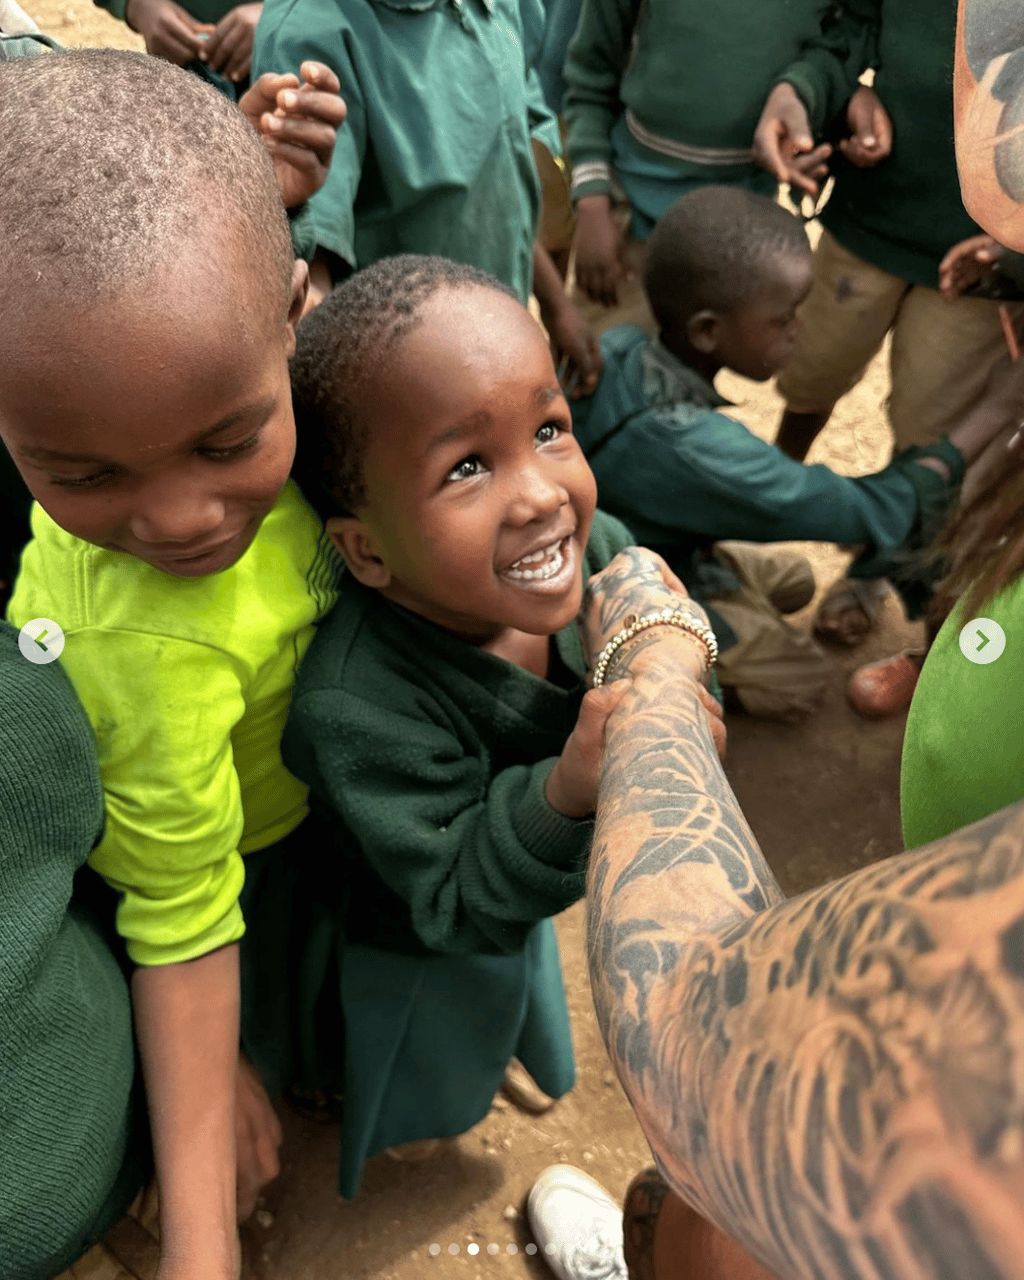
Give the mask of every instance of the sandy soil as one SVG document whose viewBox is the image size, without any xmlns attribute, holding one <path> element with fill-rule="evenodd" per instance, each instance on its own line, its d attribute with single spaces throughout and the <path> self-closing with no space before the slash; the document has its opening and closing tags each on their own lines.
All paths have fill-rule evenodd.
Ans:
<svg viewBox="0 0 1024 1280">
<path fill-rule="evenodd" d="M 528 1117 L 500 1100 L 481 1124 L 422 1165 L 400 1165 L 383 1156 L 370 1163 L 358 1199 L 345 1203 L 336 1196 L 334 1178 L 337 1131 L 284 1110 L 284 1171 L 244 1233 L 247 1280 L 482 1280 L 486 1277 L 551 1277 L 540 1257 L 526 1255 L 530 1239 L 522 1205 L 533 1180 L 549 1163 L 567 1161 L 585 1168 L 618 1199 L 635 1172 L 650 1163 L 647 1146 L 608 1064 L 595 1022 L 586 975 L 582 911 L 578 905 L 559 918 L 558 927 L 578 1061 L 579 1081 L 574 1092 L 543 1117 Z M 900 849 L 897 794 L 903 720 L 872 724 L 859 720 L 844 702 L 844 678 L 858 664 L 895 651 L 918 638 L 920 629 L 907 624 L 897 603 L 889 600 L 876 634 L 858 650 L 835 653 L 833 685 L 821 713 L 803 726 L 788 727 L 731 717 L 728 777 L 785 891 L 798 893 Z M 848 474 L 865 474 L 885 464 L 892 444 L 883 409 L 888 375 L 880 357 L 840 407 L 808 460 L 825 462 Z M 43 29 L 68 45 L 96 44 L 141 47 L 137 36 L 86 0 L 29 0 L 27 7 Z M 781 403 L 772 390 L 723 375 L 719 389 L 737 404 L 736 415 L 761 436 L 772 438 Z M 839 575 L 846 558 L 835 548 L 796 543 L 810 556 L 822 587 Z"/>
</svg>

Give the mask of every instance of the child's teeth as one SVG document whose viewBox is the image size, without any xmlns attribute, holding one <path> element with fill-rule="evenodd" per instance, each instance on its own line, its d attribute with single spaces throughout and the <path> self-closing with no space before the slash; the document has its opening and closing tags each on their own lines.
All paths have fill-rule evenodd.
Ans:
<svg viewBox="0 0 1024 1280">
<path fill-rule="evenodd" d="M 523 557 L 510 566 L 508 572 L 511 577 L 525 580 L 546 579 L 556 576 L 561 570 L 564 564 L 564 556 L 561 551 L 561 543 L 557 543 Z M 545 560 L 550 562 L 535 569 L 528 569 L 520 566 L 541 562 Z"/>
</svg>

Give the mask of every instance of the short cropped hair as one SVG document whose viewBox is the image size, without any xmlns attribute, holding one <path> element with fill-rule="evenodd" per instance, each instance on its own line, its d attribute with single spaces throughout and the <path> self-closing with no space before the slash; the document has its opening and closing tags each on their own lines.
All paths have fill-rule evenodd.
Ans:
<svg viewBox="0 0 1024 1280">
<path fill-rule="evenodd" d="M 402 339 L 419 326 L 424 303 L 439 291 L 475 287 L 498 292 L 518 301 L 517 295 L 494 276 L 478 268 L 439 257 L 409 254 L 383 259 L 349 277 L 300 323 L 291 372 L 297 439 L 294 474 L 306 496 L 323 517 L 355 514 L 366 502 L 363 471 L 374 380 Z"/>
<path fill-rule="evenodd" d="M 140 53 L 109 49 L 81 49 L 0 63 L 0 302 L 8 318 L 15 303 L 37 298 L 82 310 L 118 294 L 152 268 L 171 264 L 185 239 L 203 225 L 225 225 L 268 290 L 279 291 L 286 316 L 293 262 L 290 232 L 269 154 L 239 109 L 198 78 L 160 59 Z"/>
<path fill-rule="evenodd" d="M 764 266 L 771 258 L 811 252 L 801 221 L 769 198 L 737 187 L 705 186 L 685 194 L 662 216 L 647 243 L 643 271 L 644 286 L 653 313 L 663 330 L 681 329 L 693 314 L 705 309 L 726 314 L 751 295 L 762 284 Z"/>
</svg>

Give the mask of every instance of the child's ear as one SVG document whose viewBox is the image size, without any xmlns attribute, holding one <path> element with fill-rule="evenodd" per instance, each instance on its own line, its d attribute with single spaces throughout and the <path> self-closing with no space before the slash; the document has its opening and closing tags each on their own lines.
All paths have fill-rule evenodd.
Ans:
<svg viewBox="0 0 1024 1280">
<path fill-rule="evenodd" d="M 378 552 L 372 531 L 357 517 L 330 517 L 325 524 L 326 532 L 355 578 L 366 586 L 382 591 L 390 584 L 391 578 L 390 572 Z"/>
<path fill-rule="evenodd" d="M 309 290 L 309 266 L 303 259 L 296 259 L 293 266 L 292 281 L 292 290 L 287 323 L 288 346 L 287 356 L 290 361 L 295 352 L 296 341 L 295 334 L 296 327 L 303 314 Z"/>
<path fill-rule="evenodd" d="M 690 346 L 703 354 L 713 355 L 717 352 L 721 334 L 721 318 L 718 313 L 705 308 L 693 314 L 688 320 L 686 326 L 686 336 Z"/>
</svg>

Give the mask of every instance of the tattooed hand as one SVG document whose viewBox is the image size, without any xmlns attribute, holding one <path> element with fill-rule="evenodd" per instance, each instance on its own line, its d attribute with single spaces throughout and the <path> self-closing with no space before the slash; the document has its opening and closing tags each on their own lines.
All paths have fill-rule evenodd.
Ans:
<svg viewBox="0 0 1024 1280">
<path fill-rule="evenodd" d="M 584 648 L 591 668 L 604 647 L 623 627 L 628 616 L 640 616 L 666 607 L 677 608 L 683 603 L 703 622 L 707 621 L 704 610 L 690 599 L 684 585 L 660 556 L 644 548 L 629 547 L 617 555 L 604 570 L 592 577 L 587 584 L 580 618 Z"/>
</svg>

